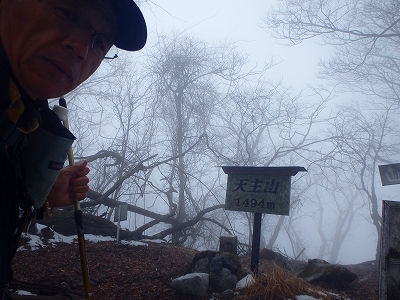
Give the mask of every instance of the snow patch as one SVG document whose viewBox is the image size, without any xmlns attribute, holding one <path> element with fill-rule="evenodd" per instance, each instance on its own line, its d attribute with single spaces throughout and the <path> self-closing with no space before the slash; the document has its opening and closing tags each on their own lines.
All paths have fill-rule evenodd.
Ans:
<svg viewBox="0 0 400 300">
<path fill-rule="evenodd" d="M 37 224 L 37 234 L 22 233 L 21 238 L 22 238 L 28 241 L 24 245 L 19 247 L 16 251 L 32 251 L 47 247 L 56 247 L 58 243 L 68 243 L 66 244 L 78 243 L 77 236 L 65 236 L 58 233 L 49 228 L 52 232 L 52 237 L 47 239 L 44 243 L 45 238 L 41 233 L 42 229 L 48 228 L 47 226 L 41 224 Z M 84 237 L 85 241 L 88 241 L 96 243 L 99 242 L 112 241 L 116 241 L 115 238 L 108 236 L 95 235 L 91 234 L 85 234 Z M 136 246 L 143 245 L 148 245 L 147 243 L 138 241 L 127 241 L 123 240 L 119 243 L 126 245 Z"/>
<path fill-rule="evenodd" d="M 318 298 L 318 299 L 311 296 L 303 295 L 297 295 L 296 298 L 296 300 L 321 300 L 321 298 Z"/>
<path fill-rule="evenodd" d="M 23 296 L 37 296 L 37 294 L 34 294 L 27 291 L 20 290 L 17 290 L 16 289 L 15 294 Z"/>
</svg>

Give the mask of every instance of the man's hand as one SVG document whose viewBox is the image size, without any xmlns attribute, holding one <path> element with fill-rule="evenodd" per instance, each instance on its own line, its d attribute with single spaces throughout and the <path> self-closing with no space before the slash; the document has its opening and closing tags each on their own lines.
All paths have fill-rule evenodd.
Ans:
<svg viewBox="0 0 400 300">
<path fill-rule="evenodd" d="M 47 200 L 49 203 L 50 207 L 59 207 L 73 205 L 75 200 L 82 200 L 86 198 L 87 193 L 89 189 L 88 183 L 90 179 L 86 176 L 90 171 L 87 166 L 87 162 L 85 159 L 81 164 L 67 167 L 62 169 L 54 183 L 52 188 L 48 196 Z"/>
</svg>

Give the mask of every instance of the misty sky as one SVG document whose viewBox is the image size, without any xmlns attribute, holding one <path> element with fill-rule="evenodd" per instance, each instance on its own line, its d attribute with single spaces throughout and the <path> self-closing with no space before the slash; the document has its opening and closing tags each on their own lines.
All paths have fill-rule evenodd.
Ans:
<svg viewBox="0 0 400 300">
<path fill-rule="evenodd" d="M 141 5 L 141 9 L 146 19 L 149 33 L 148 41 L 146 48 L 150 51 L 152 46 L 157 42 L 157 36 L 161 34 L 169 35 L 174 32 L 186 34 L 214 44 L 224 41 L 235 43 L 238 49 L 249 55 L 249 62 L 251 66 L 257 65 L 260 67 L 274 56 L 279 64 L 268 71 L 268 78 L 277 81 L 282 79 L 285 86 L 293 86 L 297 91 L 309 84 L 315 85 L 319 83 L 315 76 L 318 70 L 317 65 L 318 60 L 322 58 L 329 58 L 331 48 L 319 46 L 316 40 L 310 40 L 299 45 L 290 47 L 279 45 L 277 41 L 272 39 L 266 31 L 261 27 L 263 14 L 279 1 L 254 0 L 250 1 L 226 0 L 181 1 L 175 0 L 151 0 L 151 4 L 145 3 Z M 362 214 L 355 222 L 355 226 L 349 234 L 347 243 L 343 246 L 342 250 L 347 251 L 347 256 L 340 255 L 339 259 L 341 263 L 358 262 L 374 259 L 376 240 L 373 227 L 366 224 L 367 214 Z M 400 186 L 385 188 L 385 192 L 394 188 L 398 193 Z M 134 56 L 142 56 L 140 51 L 134 54 Z M 366 230 L 372 234 L 360 234 Z M 307 225 L 302 229 L 307 232 Z M 357 222 L 362 225 L 357 227 Z M 310 244 L 314 243 L 310 239 Z"/>
<path fill-rule="evenodd" d="M 148 24 L 149 36 L 148 47 L 156 42 L 157 34 L 168 34 L 174 31 L 179 32 L 184 32 L 192 36 L 196 36 L 203 40 L 213 43 L 222 41 L 235 42 L 238 48 L 249 55 L 249 62 L 253 65 L 257 64 L 261 67 L 265 61 L 269 61 L 274 56 L 280 63 L 271 70 L 271 79 L 278 80 L 282 79 L 285 84 L 300 88 L 314 80 L 314 75 L 317 70 L 316 64 L 319 57 L 327 57 L 329 49 L 317 46 L 313 40 L 294 47 L 281 46 L 271 39 L 266 31 L 260 27 L 264 13 L 277 1 L 252 0 L 250 5 L 247 1 L 227 0 L 214 1 L 210 0 L 200 1 L 188 1 L 170 0 L 166 1 L 154 0 L 157 5 L 142 5 L 141 8 Z"/>
</svg>

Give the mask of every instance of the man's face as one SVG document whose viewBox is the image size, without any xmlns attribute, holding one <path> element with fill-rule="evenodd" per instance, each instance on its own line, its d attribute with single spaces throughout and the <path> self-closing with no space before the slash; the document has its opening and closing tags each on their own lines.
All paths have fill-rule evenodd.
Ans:
<svg viewBox="0 0 400 300">
<path fill-rule="evenodd" d="M 0 37 L 11 64 L 12 70 L 25 91 L 34 99 L 44 99 L 58 97 L 71 91 L 90 76 L 99 66 L 104 57 L 112 45 L 115 32 L 115 18 L 109 7 L 108 0 L 0 0 Z"/>
</svg>

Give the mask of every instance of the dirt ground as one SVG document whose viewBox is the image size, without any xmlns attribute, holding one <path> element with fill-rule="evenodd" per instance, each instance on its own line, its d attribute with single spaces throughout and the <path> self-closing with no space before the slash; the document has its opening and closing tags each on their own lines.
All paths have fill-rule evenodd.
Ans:
<svg viewBox="0 0 400 300">
<path fill-rule="evenodd" d="M 151 243 L 147 246 L 118 245 L 113 242 L 100 242 L 96 243 L 86 242 L 86 248 L 93 300 L 130 299 L 191 299 L 190 297 L 175 295 L 168 285 L 172 279 L 182 275 L 186 267 L 197 251 L 167 244 Z M 28 290 L 37 294 L 51 294 L 63 292 L 70 292 L 83 296 L 83 287 L 78 245 L 61 243 L 54 248 L 48 247 L 33 251 L 22 251 L 17 253 L 13 266 L 15 279 L 10 288 Z M 362 264 L 346 266 L 360 277 L 357 281 L 345 290 L 330 290 L 352 300 L 378 300 L 379 265 L 367 262 Z M 262 270 L 264 261 L 260 261 L 260 273 Z M 246 267 L 247 260 L 243 260 L 243 266 Z M 210 294 L 203 299 L 210 299 Z"/>
</svg>

